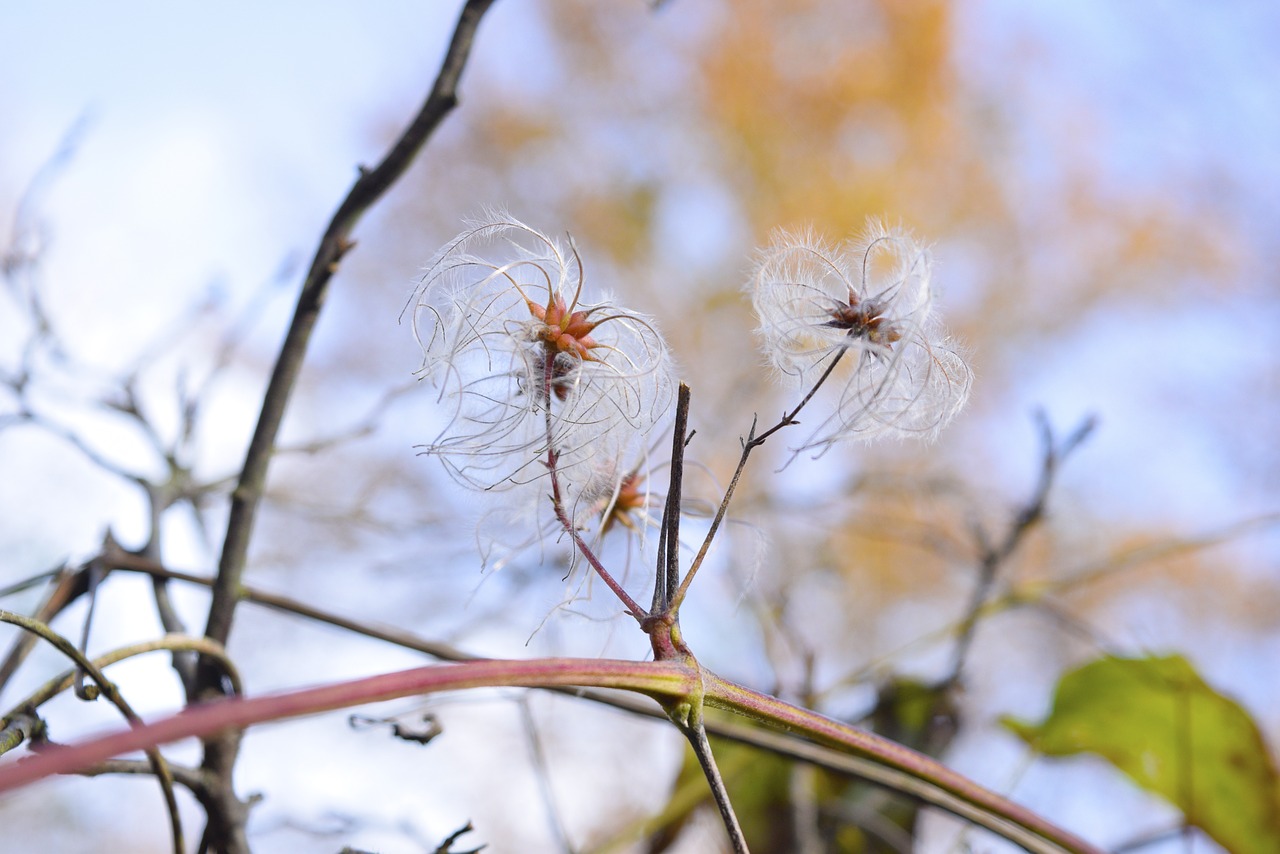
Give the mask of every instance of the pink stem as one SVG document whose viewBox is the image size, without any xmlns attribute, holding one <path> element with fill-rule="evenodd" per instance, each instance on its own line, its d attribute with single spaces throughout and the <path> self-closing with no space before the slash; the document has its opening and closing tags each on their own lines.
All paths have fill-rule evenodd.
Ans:
<svg viewBox="0 0 1280 854">
<path fill-rule="evenodd" d="M 500 686 L 537 687 L 594 687 L 624 689 L 664 698 L 684 696 L 695 688 L 698 674 L 679 663 L 560 658 L 522 661 L 487 660 L 424 667 L 284 693 L 253 698 L 232 697 L 192 706 L 170 717 L 72 746 L 45 748 L 34 756 L 0 767 L 0 793 L 18 788 L 52 775 L 71 773 L 119 755 L 191 737 L 206 737 L 226 729 L 242 729 L 261 722 L 291 718 L 381 701 L 441 691 Z"/>
</svg>

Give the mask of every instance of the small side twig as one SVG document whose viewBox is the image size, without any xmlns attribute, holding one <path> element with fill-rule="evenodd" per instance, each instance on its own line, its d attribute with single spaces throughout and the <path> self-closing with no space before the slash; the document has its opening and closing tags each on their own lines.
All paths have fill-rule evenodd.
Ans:
<svg viewBox="0 0 1280 854">
<path fill-rule="evenodd" d="M 43 737 L 46 729 L 44 721 L 39 718 L 31 708 L 25 708 L 5 717 L 3 726 L 0 730 L 0 755 L 9 752 L 25 742 L 30 742 Z"/>
<path fill-rule="evenodd" d="M 81 776 L 90 777 L 106 775 L 135 775 L 148 776 L 154 773 L 149 763 L 136 760 L 110 759 L 90 766 L 76 773 Z M 186 788 L 200 800 L 205 788 L 205 780 L 197 770 L 178 765 L 171 765 L 170 768 L 174 781 Z"/>
<path fill-rule="evenodd" d="M 478 854 L 488 846 L 483 844 L 476 848 L 465 851 L 455 851 L 452 846 L 463 836 L 474 830 L 472 823 L 469 820 L 465 825 L 452 833 L 442 841 L 431 854 Z"/>
<path fill-rule="evenodd" d="M 98 561 L 90 561 L 86 568 L 88 607 L 83 624 L 79 649 L 83 655 L 88 656 L 89 639 L 97 602 L 97 590 L 106 573 Z M 84 682 L 86 673 L 82 668 L 77 668 L 75 676 L 75 695 L 82 700 L 93 700 L 97 696 L 90 693 Z"/>
<path fill-rule="evenodd" d="M 87 588 L 87 574 L 84 566 L 74 570 L 65 565 L 50 573 L 42 573 L 35 578 L 51 578 L 53 583 L 32 616 L 42 624 L 48 624 L 68 605 L 84 593 Z M 0 691 L 6 686 L 38 642 L 38 635 L 28 632 L 18 637 L 0 665 Z M 8 589 L 26 587 L 25 581 Z"/>
<path fill-rule="evenodd" d="M 702 564 L 725 516 L 738 484 L 753 450 L 764 444 L 769 437 L 785 427 L 797 424 L 796 417 L 831 375 L 846 351 L 842 349 L 836 352 L 828 366 L 798 404 L 775 424 L 760 434 L 756 433 L 757 422 L 755 418 L 743 444 L 741 455 L 737 466 L 702 544 L 680 586 L 668 604 L 669 613 L 677 612 L 685 597 L 695 575 Z"/>
<path fill-rule="evenodd" d="M 565 507 L 560 479 L 559 461 L 560 455 L 554 444 L 554 427 L 550 399 L 554 382 L 554 354 L 549 352 L 544 356 L 543 407 L 547 445 L 545 465 L 548 471 L 551 488 L 550 498 L 557 521 L 572 540 L 577 550 L 601 579 L 618 598 L 632 617 L 642 624 L 648 614 L 630 595 L 605 567 L 580 533 L 577 525 Z"/>
<path fill-rule="evenodd" d="M 981 531 L 976 532 L 980 547 L 980 562 L 977 581 L 958 633 L 949 672 L 942 684 L 953 684 L 959 681 L 980 618 L 1000 570 L 1021 544 L 1030 530 L 1043 520 L 1049 496 L 1060 468 L 1069 455 L 1079 447 L 1096 427 L 1096 419 L 1091 416 L 1085 419 L 1061 442 L 1056 442 L 1051 426 L 1043 410 L 1035 413 L 1043 450 L 1040 474 L 1031 496 L 1017 513 L 1000 542 L 992 544 Z"/>
</svg>

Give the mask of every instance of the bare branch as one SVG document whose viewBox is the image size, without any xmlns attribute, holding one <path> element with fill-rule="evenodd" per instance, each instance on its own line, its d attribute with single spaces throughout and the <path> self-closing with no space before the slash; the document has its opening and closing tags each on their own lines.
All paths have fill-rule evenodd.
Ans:
<svg viewBox="0 0 1280 854">
<path fill-rule="evenodd" d="M 989 597 L 999 571 L 1021 544 L 1030 530 L 1044 518 L 1049 495 L 1060 467 L 1070 454 L 1077 449 L 1096 427 L 1096 418 L 1086 418 L 1061 442 L 1055 441 L 1051 425 L 1042 410 L 1035 413 L 1043 450 L 1040 474 L 1032 495 L 1018 512 L 999 543 L 993 545 L 984 533 L 978 531 L 976 536 L 982 549 L 977 582 L 958 634 L 949 675 L 942 684 L 958 682 L 984 605 Z"/>
<path fill-rule="evenodd" d="M 457 102 L 457 87 L 482 16 L 493 0 L 469 0 L 462 11 L 438 77 L 420 111 L 381 162 L 373 170 L 363 170 L 332 219 L 318 247 L 298 297 L 295 312 L 265 392 L 262 408 L 233 497 L 204 635 L 224 645 L 229 637 L 257 512 L 265 489 L 267 472 L 284 413 L 304 361 L 311 334 L 325 300 L 329 284 L 344 255 L 355 245 L 350 235 L 362 216 L 405 172 L 418 152 Z M 212 795 L 219 808 L 211 810 L 205 838 L 213 846 L 231 854 L 249 851 L 244 832 L 245 807 L 233 792 L 232 773 L 239 742 L 238 734 L 230 732 L 206 741 L 203 768 L 219 781 L 219 790 Z M 197 693 L 222 694 L 218 668 L 211 662 L 202 659 L 196 678 Z"/>
<path fill-rule="evenodd" d="M 469 0 L 462 12 L 436 82 L 416 117 L 376 168 L 363 171 L 333 217 L 319 245 L 299 295 L 293 319 L 280 352 L 266 392 L 260 415 L 233 498 L 205 635 L 224 644 L 228 638 L 256 513 L 264 491 L 267 471 L 283 415 L 300 370 L 314 325 L 324 302 L 329 283 L 343 256 L 354 246 L 350 235 L 365 211 L 377 201 L 405 171 L 441 121 L 457 105 L 457 87 L 481 18 L 494 0 Z M 206 679 L 206 688 L 217 684 Z"/>
</svg>

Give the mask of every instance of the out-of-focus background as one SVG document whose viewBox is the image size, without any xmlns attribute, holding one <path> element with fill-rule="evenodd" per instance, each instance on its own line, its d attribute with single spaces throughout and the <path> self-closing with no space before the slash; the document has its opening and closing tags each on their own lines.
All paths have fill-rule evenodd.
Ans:
<svg viewBox="0 0 1280 854">
<path fill-rule="evenodd" d="M 502 555 L 500 571 L 482 571 L 474 532 L 487 507 L 413 450 L 439 429 L 433 394 L 412 384 L 422 356 L 400 315 L 425 261 L 476 212 L 497 204 L 544 231 L 574 235 L 592 286 L 658 318 L 693 392 L 695 498 L 715 500 L 754 412 L 771 419 L 788 404 L 755 354 L 750 309 L 740 292 L 753 251 L 775 227 L 812 226 L 836 239 L 858 232 L 869 215 L 900 222 L 932 243 L 941 308 L 977 374 L 971 405 L 935 444 L 851 445 L 786 467 L 785 433 L 750 470 L 729 531 L 682 621 L 691 645 L 714 671 L 846 717 L 864 712 L 877 679 L 942 674 L 976 574 L 976 529 L 998 538 L 1032 490 L 1041 465 L 1036 410 L 1063 436 L 1092 414 L 1099 426 L 1059 473 L 1047 521 L 1002 570 L 998 586 L 1034 601 L 984 618 L 966 666 L 960 732 L 945 761 L 1106 846 L 1170 825 L 1173 813 L 1094 760 L 1032 761 L 996 715 L 1043 716 L 1061 670 L 1100 652 L 1182 652 L 1280 744 L 1274 662 L 1280 659 L 1280 451 L 1280 88 L 1280 9 L 1262 3 L 738 2 L 503 2 L 485 19 L 453 113 L 405 180 L 366 219 L 333 285 L 285 431 L 246 581 L 352 617 L 409 628 L 484 655 L 645 655 L 646 646 L 600 589 L 584 602 L 557 546 Z M 200 514 L 179 507 L 161 518 L 166 563 L 201 572 L 215 565 L 226 502 L 298 284 L 321 231 L 361 165 L 376 161 L 420 103 L 436 72 L 460 4 L 243 4 L 213 7 L 13 3 L 0 10 L 0 227 L 8 264 L 0 296 L 0 586 L 94 553 L 108 529 L 128 547 L 150 531 L 141 489 L 101 465 L 155 478 L 165 469 L 138 423 L 100 406 L 132 375 L 147 422 L 172 443 L 185 398 L 201 402 L 182 460 L 198 483 L 223 483 Z M 539 771 L 574 842 L 586 848 L 663 804 L 682 746 L 660 726 L 558 699 L 497 693 L 432 701 L 447 734 L 424 749 L 348 727 L 341 715 L 263 728 L 246 739 L 238 787 L 266 794 L 249 827 L 260 851 L 429 850 L 469 818 L 493 850 L 555 850 Z M 6 844 L 30 851 L 166 850 L 163 808 L 153 782 L 59 779 L 0 801 Z M 253 693 L 415 665 L 419 656 L 243 606 L 230 644 Z M 97 605 L 90 649 L 102 650 L 159 633 L 144 580 L 112 576 Z M 120 665 L 116 679 L 146 716 L 174 709 L 181 695 L 163 659 Z M 61 741 L 117 724 L 110 714 L 67 699 L 47 710 Z M 42 649 L 8 688 L 5 707 L 65 664 Z M 961 837 L 956 823 L 931 819 L 924 850 L 950 850 Z M 612 551 L 642 601 L 650 557 Z M 181 588 L 177 605 L 193 631 L 203 627 L 204 593 Z M 52 324 L 33 358 L 32 292 Z M 9 420 L 21 405 L 38 410 L 43 425 Z M 31 590 L 0 604 L 21 611 L 39 599 Z M 713 823 L 687 850 L 706 850 L 718 833 Z M 57 625 L 74 636 L 83 602 Z M 422 706 L 405 701 L 370 713 L 405 714 Z M 548 759 L 534 761 L 527 719 Z M 31 373 L 22 403 L 13 382 Z"/>
</svg>

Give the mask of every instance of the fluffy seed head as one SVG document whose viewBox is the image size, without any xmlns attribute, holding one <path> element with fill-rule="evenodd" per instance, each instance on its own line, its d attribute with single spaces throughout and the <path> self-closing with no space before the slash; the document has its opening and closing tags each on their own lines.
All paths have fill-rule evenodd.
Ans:
<svg viewBox="0 0 1280 854">
<path fill-rule="evenodd" d="M 576 483 L 589 479 L 593 456 L 623 453 L 639 444 L 671 405 L 674 374 L 666 346 L 651 320 L 608 301 L 586 302 L 583 263 L 572 242 L 561 243 L 505 214 L 489 214 L 445 246 L 431 262 L 414 299 L 413 328 L 425 354 L 420 376 L 436 385 L 449 416 L 445 428 L 422 451 L 438 457 L 461 483 L 480 489 L 501 489 L 543 478 L 552 453 L 569 503 Z"/>
<path fill-rule="evenodd" d="M 759 322 L 758 333 L 766 358 L 786 381 L 799 387 L 811 387 L 840 353 L 841 369 L 826 382 L 826 398 L 834 397 L 834 409 L 801 447 L 823 449 L 838 441 L 892 435 L 934 438 L 965 404 L 972 380 L 971 370 L 948 339 L 933 311 L 931 254 L 906 231 L 873 221 L 862 238 L 837 247 L 810 233 L 779 232 L 760 254 L 748 287 Z"/>
</svg>

